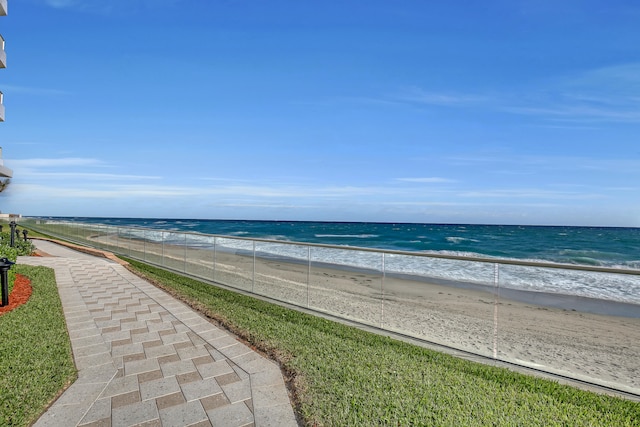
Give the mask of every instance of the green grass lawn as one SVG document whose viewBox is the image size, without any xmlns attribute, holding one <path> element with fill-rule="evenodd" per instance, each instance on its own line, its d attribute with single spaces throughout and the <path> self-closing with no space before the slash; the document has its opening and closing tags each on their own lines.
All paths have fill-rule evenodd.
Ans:
<svg viewBox="0 0 640 427">
<path fill-rule="evenodd" d="M 347 326 L 229 291 L 132 260 L 128 260 L 135 271 L 139 272 L 224 325 L 256 347 L 278 360 L 289 377 L 295 392 L 297 410 L 307 425 L 314 426 L 406 426 L 410 425 L 463 426 L 640 426 L 640 403 L 588 392 L 546 380 L 464 360 Z"/>
<path fill-rule="evenodd" d="M 33 291 L 28 303 L 0 316 L 0 426 L 29 426 L 64 388 L 76 379 L 76 371 L 72 356 L 71 349 L 53 270 L 42 267 L 15 265 L 12 270 L 30 278 Z"/>
</svg>

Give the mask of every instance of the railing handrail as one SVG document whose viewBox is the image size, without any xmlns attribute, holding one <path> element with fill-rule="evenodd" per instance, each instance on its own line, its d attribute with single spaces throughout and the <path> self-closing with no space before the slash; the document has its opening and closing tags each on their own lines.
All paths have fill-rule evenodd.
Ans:
<svg viewBox="0 0 640 427">
<path fill-rule="evenodd" d="M 281 244 L 297 246 L 305 246 L 344 250 L 420 257 L 497 264 L 556 269 L 629 275 L 640 275 L 640 269 L 581 265 L 543 261 L 510 259 L 481 256 L 470 256 L 422 252 L 416 252 L 397 250 L 325 244 L 307 242 L 287 241 L 268 239 L 222 235 L 180 230 L 167 230 L 145 227 L 125 225 L 118 225 L 65 221 L 58 221 L 62 223 L 91 225 L 118 228 L 129 228 L 139 230 L 145 230 L 157 232 L 165 232 L 246 241 Z"/>
</svg>

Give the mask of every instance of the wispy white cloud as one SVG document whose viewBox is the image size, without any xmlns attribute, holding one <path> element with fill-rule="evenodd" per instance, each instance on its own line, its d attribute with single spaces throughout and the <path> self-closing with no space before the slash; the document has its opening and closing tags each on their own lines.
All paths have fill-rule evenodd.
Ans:
<svg viewBox="0 0 640 427">
<path fill-rule="evenodd" d="M 504 153 L 497 153 L 493 155 L 457 156 L 448 157 L 445 161 L 454 166 L 491 165 L 491 167 L 483 166 L 483 169 L 496 173 L 529 174 L 531 170 L 539 173 L 546 170 L 583 171 L 597 171 L 609 173 L 620 173 L 637 174 L 640 169 L 640 159 L 632 158 L 602 158 L 578 156 L 556 156 L 534 155 L 523 155 Z"/>
<path fill-rule="evenodd" d="M 435 91 L 430 91 L 417 87 L 409 87 L 401 90 L 393 97 L 395 100 L 404 102 L 431 105 L 449 107 L 465 107 L 486 104 L 490 99 L 486 96 L 475 94 Z"/>
<path fill-rule="evenodd" d="M 571 79 L 570 83 L 576 86 L 587 87 L 592 87 L 600 89 L 613 90 L 637 96 L 640 90 L 640 63 L 625 63 L 589 70 L 585 72 L 577 78 Z"/>
<path fill-rule="evenodd" d="M 31 194 L 45 194 L 49 197 L 67 197 L 97 199 L 149 199 L 170 198 L 174 200 L 192 199 L 207 200 L 214 200 L 218 203 L 246 205 L 271 205 L 286 206 L 293 202 L 296 206 L 310 203 L 315 204 L 331 201 L 346 203 L 364 202 L 384 205 L 427 206 L 472 206 L 481 203 L 494 203 L 499 200 L 509 199 L 509 203 L 540 203 L 545 201 L 590 200 L 606 197 L 587 188 L 580 190 L 526 188 L 522 189 L 490 189 L 468 190 L 457 188 L 453 189 L 427 192 L 418 195 L 413 191 L 404 191 L 396 186 L 298 186 L 230 184 L 211 186 L 174 185 L 130 183 L 112 183 L 120 179 L 126 179 L 127 175 L 106 175 L 102 181 L 110 181 L 101 185 L 87 182 L 91 179 L 100 179 L 100 174 L 93 175 L 89 174 L 82 181 L 61 185 L 41 183 L 24 184 Z M 156 179 L 156 177 L 130 176 L 128 181 L 143 179 Z"/>
<path fill-rule="evenodd" d="M 538 116 L 558 121 L 573 122 L 615 122 L 640 123 L 640 63 L 626 63 L 587 70 L 557 80 L 546 87 L 540 88 L 533 87 L 528 92 L 523 94 L 523 102 L 506 104 L 503 111 L 519 114 Z"/>
<path fill-rule="evenodd" d="M 161 176 L 122 173 L 124 174 L 95 172 L 92 169 L 99 168 L 108 168 L 112 166 L 101 160 L 94 158 L 68 157 L 61 158 L 36 158 L 6 161 L 14 171 L 14 175 L 24 181 L 32 181 L 40 179 L 54 180 L 71 180 L 69 185 L 77 185 L 76 182 L 93 181 L 106 181 L 123 180 L 127 181 L 138 180 L 160 180 Z"/>
<path fill-rule="evenodd" d="M 81 0 L 46 0 L 46 4 L 47 4 L 52 7 L 57 8 L 64 8 L 73 6 L 81 2 L 79 1 Z"/>
<path fill-rule="evenodd" d="M 68 95 L 69 92 L 62 90 L 58 89 L 24 86 L 5 84 L 3 84 L 2 89 L 4 93 L 8 95 L 14 93 L 32 95 L 53 96 Z"/>
<path fill-rule="evenodd" d="M 70 197 L 111 198 L 115 197 L 122 198 L 161 197 L 182 198 L 227 197 L 256 200 L 277 199 L 285 199 L 324 198 L 339 197 L 344 198 L 367 195 L 377 194 L 377 190 L 366 187 L 320 187 L 316 188 L 288 186 L 290 187 L 256 185 L 233 185 L 204 187 L 184 185 L 183 186 L 136 184 L 128 184 L 101 186 L 93 184 L 85 187 L 82 183 L 70 183 L 65 186 L 38 183 L 29 185 L 30 191 L 43 191 L 50 195 L 55 194 Z M 119 176 L 113 175 L 114 179 Z"/>
<path fill-rule="evenodd" d="M 589 123 L 592 127 L 594 123 L 640 123 L 640 63 L 628 63 L 593 69 L 541 83 L 512 88 L 508 93 L 503 91 L 480 93 L 467 93 L 415 87 L 403 88 L 386 99 L 396 103 L 437 107 L 474 109 L 535 117 L 554 123 Z"/>
<path fill-rule="evenodd" d="M 405 182 L 422 183 L 454 183 L 458 181 L 446 178 L 438 177 L 414 177 L 412 178 L 396 178 L 397 181 Z"/>
<path fill-rule="evenodd" d="M 586 122 L 625 122 L 640 123 L 640 105 L 636 108 L 627 109 L 620 105 L 607 108 L 590 105 L 583 103 L 574 103 L 566 102 L 553 106 L 516 106 L 504 108 L 504 111 L 516 114 L 539 116 L 554 120 L 579 123 Z"/>
<path fill-rule="evenodd" d="M 162 178 L 159 176 L 150 176 L 140 175 L 118 174 L 94 173 L 80 172 L 29 172 L 25 177 L 25 179 L 38 178 L 61 179 L 73 179 L 96 180 L 102 181 L 105 180 L 158 180 Z"/>
<path fill-rule="evenodd" d="M 65 168 L 75 166 L 97 166 L 106 164 L 102 161 L 94 158 L 68 157 L 63 158 L 41 158 L 23 159 L 11 160 L 12 167 L 29 168 L 58 167 Z"/>
<path fill-rule="evenodd" d="M 497 198 L 520 199 L 525 199 L 529 200 L 534 199 L 582 200 L 589 199 L 596 199 L 605 198 L 601 194 L 578 192 L 556 191 L 551 190 L 531 189 L 520 188 L 522 189 L 494 189 L 463 192 L 459 194 L 460 197 L 467 198 L 479 198 L 488 199 Z"/>
<path fill-rule="evenodd" d="M 93 13 L 108 14 L 117 11 L 137 9 L 143 8 L 146 9 L 161 7 L 178 3 L 183 0 L 44 0 L 45 5 L 58 9 L 73 9 Z"/>
<path fill-rule="evenodd" d="M 85 187 L 70 184 L 65 186 L 57 185 L 48 185 L 40 183 L 32 184 L 17 183 L 8 190 L 12 192 L 28 194 L 33 198 L 42 198 L 42 200 L 55 199 L 83 199 L 87 200 L 102 199 L 120 200 L 125 199 L 147 197 L 157 198 L 158 197 L 174 197 L 183 195 L 182 189 L 174 187 L 141 187 L 130 186 L 126 187 L 122 186 L 97 187 L 93 186 Z"/>
</svg>

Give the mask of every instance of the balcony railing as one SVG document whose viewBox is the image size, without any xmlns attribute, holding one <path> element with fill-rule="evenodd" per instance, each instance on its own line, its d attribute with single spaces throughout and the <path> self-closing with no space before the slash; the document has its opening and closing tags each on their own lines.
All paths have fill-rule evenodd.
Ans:
<svg viewBox="0 0 640 427">
<path fill-rule="evenodd" d="M 1 34 L 0 37 L 0 68 L 6 68 L 6 58 L 5 45 L 5 41 Z"/>
<path fill-rule="evenodd" d="M 126 256 L 243 292 L 408 337 L 462 354 L 482 356 L 487 359 L 505 362 L 640 396 L 640 306 L 637 301 L 640 291 L 640 270 L 616 269 L 486 258 L 465 257 L 266 240 L 131 227 L 123 227 L 23 217 L 21 223 L 38 231 Z M 629 296 L 628 301 L 589 297 L 594 291 Z"/>
</svg>

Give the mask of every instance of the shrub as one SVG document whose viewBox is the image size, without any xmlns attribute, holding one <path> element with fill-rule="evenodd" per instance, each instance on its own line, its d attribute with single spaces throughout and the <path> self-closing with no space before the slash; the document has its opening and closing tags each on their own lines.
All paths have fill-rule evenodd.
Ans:
<svg viewBox="0 0 640 427">
<path fill-rule="evenodd" d="M 14 262 L 15 262 L 18 256 L 24 255 L 28 255 L 32 254 L 35 249 L 33 243 L 29 240 L 25 241 L 22 239 L 14 239 L 14 247 L 10 247 L 10 232 L 0 232 L 0 259 L 5 257 Z"/>
<path fill-rule="evenodd" d="M 0 232 L 0 258 L 6 258 L 15 263 L 18 256 L 25 255 L 29 255 L 33 253 L 35 249 L 33 243 L 29 240 L 25 241 L 22 239 L 15 239 L 13 248 L 10 245 L 10 232 Z M 8 277 L 8 283 L 9 293 L 11 292 L 15 278 L 15 273 L 13 268 L 8 271 L 7 279 Z"/>
</svg>

